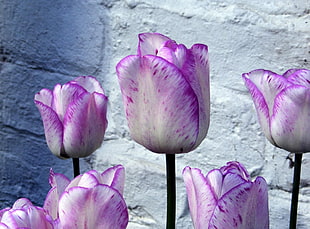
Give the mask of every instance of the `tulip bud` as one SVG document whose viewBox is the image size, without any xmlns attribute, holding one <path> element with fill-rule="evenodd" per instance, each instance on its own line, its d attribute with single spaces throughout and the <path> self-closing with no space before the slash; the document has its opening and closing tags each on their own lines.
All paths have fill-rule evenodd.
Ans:
<svg viewBox="0 0 310 229">
<path fill-rule="evenodd" d="M 48 89 L 43 89 L 35 95 L 35 103 L 41 114 L 43 122 L 46 140 L 49 148 L 53 154 L 61 158 L 76 158 L 88 156 L 101 146 L 107 126 L 107 120 L 106 116 L 108 99 L 104 94 L 104 92 L 98 81 L 94 77 L 88 76 L 81 76 L 63 85 L 57 84 L 52 91 Z"/>
<path fill-rule="evenodd" d="M 304 69 L 290 69 L 282 75 L 266 70 L 258 69 L 242 75 L 246 86 L 251 94 L 258 116 L 260 124 L 265 135 L 270 142 L 276 146 L 295 153 L 306 152 L 310 152 L 310 80 L 310 70 Z"/>
<path fill-rule="evenodd" d="M 125 175 L 123 166 L 117 165 L 101 173 L 94 170 L 89 171 L 76 177 L 71 181 L 66 177 L 64 175 L 55 173 L 51 170 L 50 179 L 50 185 L 52 186 L 45 200 L 43 209 L 57 222 L 58 228 L 106 228 L 125 229 L 128 223 L 128 214 L 127 207 L 122 195 L 124 187 Z"/>
</svg>

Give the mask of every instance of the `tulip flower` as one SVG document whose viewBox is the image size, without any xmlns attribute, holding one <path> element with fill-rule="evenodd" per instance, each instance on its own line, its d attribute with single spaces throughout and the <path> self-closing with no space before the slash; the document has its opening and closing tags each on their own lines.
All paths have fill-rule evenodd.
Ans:
<svg viewBox="0 0 310 229">
<path fill-rule="evenodd" d="M 66 229 L 73 228 L 81 229 L 94 228 L 107 229 L 111 228 L 118 229 L 126 228 L 128 221 L 128 216 L 127 207 L 122 195 L 124 187 L 124 166 L 118 165 L 107 170 L 100 174 L 95 169 L 78 176 L 71 181 L 66 177 L 64 175 L 55 173 L 51 169 L 50 180 L 50 184 L 52 187 L 47 196 L 43 207 L 46 211 L 55 221 L 58 228 Z"/>
<path fill-rule="evenodd" d="M 251 93 L 258 116 L 259 121 L 263 131 L 268 140 L 274 145 L 290 152 L 298 153 L 310 151 L 310 74 L 310 70 L 304 69 L 291 69 L 287 71 L 282 75 L 266 70 L 258 69 L 242 75 L 246 86 Z"/>
<path fill-rule="evenodd" d="M 295 229 L 297 224 L 297 213 L 302 157 L 302 153 L 310 152 L 310 135 L 309 137 L 310 126 L 310 70 L 306 69 L 289 69 L 282 76 L 268 70 L 258 69 L 242 75 L 246 85 L 252 96 L 260 124 L 265 135 L 272 144 L 295 154 L 293 187 L 291 204 L 290 229 Z"/>
<path fill-rule="evenodd" d="M 135 141 L 152 151 L 158 153 L 174 154 L 179 153 L 186 153 L 196 148 L 206 136 L 209 125 L 210 101 L 209 78 L 209 70 L 208 47 L 202 44 L 194 44 L 189 50 L 182 44 L 178 44 L 166 36 L 156 33 L 144 33 L 139 35 L 139 41 L 137 55 L 131 55 L 124 58 L 117 64 L 116 68 L 123 99 L 126 116 L 131 136 Z"/>
<path fill-rule="evenodd" d="M 220 229 L 224 228 L 235 229 L 265 229 L 269 228 L 267 184 L 263 177 L 258 177 L 252 182 L 246 169 L 239 162 L 229 162 L 227 165 L 219 169 L 211 170 L 205 177 L 202 173 L 200 169 L 187 167 L 183 171 L 183 176 L 186 188 L 191 216 L 195 229 Z"/>
<path fill-rule="evenodd" d="M 12 208 L 4 209 L 0 211 L 0 229 L 16 229 L 20 228 L 35 229 L 50 229 L 54 228 L 52 218 L 45 212 L 43 208 L 37 207 L 32 204 L 28 199 L 22 198 L 17 200 L 14 204 Z"/>
<path fill-rule="evenodd" d="M 63 85 L 57 84 L 52 91 L 48 89 L 43 89 L 35 95 L 35 103 L 41 114 L 43 122 L 46 140 L 49 148 L 53 154 L 61 158 L 76 158 L 88 156 L 101 146 L 107 126 L 107 120 L 106 116 L 107 108 L 107 99 L 102 88 L 99 83 L 94 77 L 88 76 L 81 76 Z"/>
</svg>

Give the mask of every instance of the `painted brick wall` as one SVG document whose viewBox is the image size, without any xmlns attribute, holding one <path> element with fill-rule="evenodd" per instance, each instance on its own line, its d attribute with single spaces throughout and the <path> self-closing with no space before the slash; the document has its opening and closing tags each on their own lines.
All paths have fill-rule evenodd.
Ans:
<svg viewBox="0 0 310 229">
<path fill-rule="evenodd" d="M 211 70 L 211 121 L 208 136 L 197 150 L 187 154 L 177 155 L 177 228 L 192 228 L 181 172 L 186 165 L 200 168 L 205 172 L 222 165 L 231 160 L 237 160 L 243 163 L 253 176 L 261 175 L 265 177 L 269 186 L 271 228 L 288 228 L 289 209 L 291 193 L 292 170 L 286 158 L 288 153 L 272 146 L 265 138 L 260 129 L 252 102 L 241 78 L 241 74 L 259 68 L 269 69 L 281 73 L 290 68 L 310 68 L 310 29 L 309 0 L 258 1 L 234 0 L 214 1 L 192 0 L 166 0 L 159 4 L 157 0 L 128 0 L 52 1 L 46 0 L 10 1 L 0 0 L 0 118 L 0 208 L 10 206 L 18 197 L 27 197 L 40 206 L 49 188 L 48 177 L 50 167 L 72 178 L 71 161 L 57 159 L 49 151 L 45 143 L 41 119 L 33 101 L 34 94 L 44 87 L 51 88 L 57 83 L 64 83 L 79 75 L 94 75 L 101 82 L 109 97 L 109 124 L 105 141 L 100 149 L 90 157 L 82 160 L 82 171 L 93 168 L 101 171 L 113 165 L 121 163 L 126 167 L 126 177 L 125 196 L 129 209 L 130 221 L 128 228 L 164 228 L 165 220 L 165 167 L 164 156 L 149 152 L 131 140 L 124 116 L 120 92 L 115 72 L 115 66 L 119 60 L 125 56 L 136 52 L 137 34 L 143 32 L 160 32 L 189 47 L 195 43 L 203 43 L 209 46 Z M 299 229 L 310 228 L 310 157 L 306 154 L 303 159 L 302 182 L 299 210 Z"/>
</svg>

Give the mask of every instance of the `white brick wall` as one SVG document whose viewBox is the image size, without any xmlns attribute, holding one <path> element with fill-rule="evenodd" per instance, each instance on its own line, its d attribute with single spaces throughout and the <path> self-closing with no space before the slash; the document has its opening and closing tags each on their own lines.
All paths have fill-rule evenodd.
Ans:
<svg viewBox="0 0 310 229">
<path fill-rule="evenodd" d="M 310 32 L 309 0 L 258 1 L 230 0 L 223 1 L 181 0 L 176 3 L 174 0 L 159 1 L 155 0 L 130 0 L 50 1 L 46 0 L 12 1 L 0 0 L 0 61 L 0 103 L 1 107 L 0 174 L 1 179 L 0 207 L 10 206 L 16 198 L 23 196 L 27 197 L 37 204 L 41 204 L 48 189 L 48 172 L 51 167 L 72 177 L 71 160 L 62 161 L 49 154 L 43 136 L 43 129 L 39 114 L 32 101 L 35 93 L 44 87 L 52 88 L 56 83 L 64 83 L 77 75 L 94 75 L 101 82 L 109 97 L 109 125 L 103 146 L 91 157 L 83 160 L 82 171 L 91 168 L 102 170 L 112 165 L 122 163 L 126 168 L 125 196 L 129 209 L 131 222 L 127 228 L 165 228 L 165 167 L 164 156 L 152 153 L 130 140 L 126 121 L 123 112 L 123 106 L 115 72 L 115 64 L 125 56 L 136 52 L 137 34 L 143 32 L 160 32 L 189 47 L 195 43 L 203 43 L 209 45 L 211 72 L 211 120 L 208 136 L 197 150 L 184 155 L 177 155 L 177 228 L 192 228 L 187 206 L 185 191 L 181 175 L 182 169 L 187 165 L 201 168 L 205 173 L 211 169 L 222 166 L 229 160 L 237 160 L 243 163 L 253 175 L 260 175 L 265 177 L 269 185 L 271 228 L 288 228 L 291 192 L 292 169 L 288 169 L 287 152 L 273 147 L 261 133 L 252 101 L 241 79 L 241 74 L 257 68 L 265 68 L 281 73 L 290 68 L 309 68 Z M 299 209 L 298 228 L 303 229 L 310 228 L 310 157 L 306 154 L 303 161 L 302 182 Z"/>
</svg>

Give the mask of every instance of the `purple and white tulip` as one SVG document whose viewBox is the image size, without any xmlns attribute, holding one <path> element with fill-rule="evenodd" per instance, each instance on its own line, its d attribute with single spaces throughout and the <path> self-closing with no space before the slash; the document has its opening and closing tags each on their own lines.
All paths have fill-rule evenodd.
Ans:
<svg viewBox="0 0 310 229">
<path fill-rule="evenodd" d="M 139 35 L 139 41 L 137 55 L 131 55 L 124 58 L 117 64 L 116 68 L 123 99 L 126 116 L 131 136 L 134 140 L 148 149 L 154 152 L 171 154 L 178 153 L 186 153 L 196 148 L 206 136 L 209 127 L 210 105 L 209 74 L 209 69 L 208 46 L 201 44 L 194 44 L 189 50 L 182 44 L 178 44 L 166 36 L 156 33 L 144 33 Z"/>
<path fill-rule="evenodd" d="M 17 229 L 21 228 L 34 229 L 54 229 L 52 217 L 47 214 L 43 208 L 37 207 L 32 204 L 28 199 L 22 198 L 17 200 L 14 204 L 12 208 L 8 208 L 6 209 L 0 210 L 0 229 Z"/>
<path fill-rule="evenodd" d="M 270 142 L 276 146 L 295 153 L 310 152 L 310 146 L 310 70 L 306 69 L 291 69 L 286 71 L 282 76 L 268 70 L 258 69 L 242 75 L 246 86 L 251 93 L 258 116 L 259 122 L 265 135 Z"/>
<path fill-rule="evenodd" d="M 69 229 L 73 228 L 82 229 L 92 228 L 109 229 L 109 228 L 120 229 L 126 228 L 128 221 L 128 213 L 126 204 L 122 196 L 124 188 L 125 173 L 123 166 L 117 165 L 107 170 L 102 173 L 92 170 L 76 177 L 71 181 L 66 177 L 64 175 L 55 173 L 51 170 L 50 179 L 50 183 L 52 187 L 47 196 L 43 207 L 46 211 L 54 219 L 57 228 L 65 229 Z"/>
<path fill-rule="evenodd" d="M 107 120 L 106 116 L 107 110 L 107 99 L 99 82 L 94 77 L 88 76 L 81 76 L 63 85 L 57 84 L 52 91 L 48 89 L 43 89 L 35 95 L 34 101 L 41 114 L 43 122 L 46 140 L 49 148 L 54 155 L 63 158 L 76 158 L 88 156 L 101 146 L 107 126 Z"/>
<path fill-rule="evenodd" d="M 218 229 L 222 228 L 237 229 L 268 229 L 269 225 L 267 183 L 262 177 L 258 177 L 252 182 L 246 169 L 239 162 L 229 162 L 227 165 L 219 169 L 211 170 L 205 177 L 202 173 L 200 169 L 187 167 L 183 171 L 183 176 L 186 188 L 191 216 L 195 229 Z"/>
</svg>

